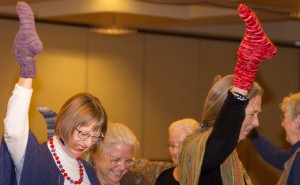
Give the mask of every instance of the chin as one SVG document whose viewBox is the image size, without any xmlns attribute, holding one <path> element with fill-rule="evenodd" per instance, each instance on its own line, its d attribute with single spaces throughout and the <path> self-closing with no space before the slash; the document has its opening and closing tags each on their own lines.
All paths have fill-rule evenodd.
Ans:
<svg viewBox="0 0 300 185">
<path fill-rule="evenodd" d="M 245 139 L 247 135 L 242 135 L 244 136 L 240 136 L 238 140 L 238 142 L 244 140 Z"/>
</svg>

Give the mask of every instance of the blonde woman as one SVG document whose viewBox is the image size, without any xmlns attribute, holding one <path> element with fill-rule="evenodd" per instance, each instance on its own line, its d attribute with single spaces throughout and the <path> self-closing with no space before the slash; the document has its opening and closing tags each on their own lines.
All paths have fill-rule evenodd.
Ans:
<svg viewBox="0 0 300 185">
<path fill-rule="evenodd" d="M 101 185 L 149 185 L 148 180 L 144 177 L 142 173 L 130 171 L 130 167 L 135 163 L 135 155 L 139 147 L 139 142 L 134 133 L 124 124 L 118 123 L 109 122 L 108 125 L 107 130 L 104 141 L 95 148 L 92 154 L 91 160 L 94 165 L 94 167 Z"/>
</svg>

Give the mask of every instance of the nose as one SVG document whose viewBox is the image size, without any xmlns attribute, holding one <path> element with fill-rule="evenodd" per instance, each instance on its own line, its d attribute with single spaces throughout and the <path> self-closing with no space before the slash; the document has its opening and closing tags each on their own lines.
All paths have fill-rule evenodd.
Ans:
<svg viewBox="0 0 300 185">
<path fill-rule="evenodd" d="M 87 148 L 89 148 L 95 144 L 94 140 L 93 142 L 92 139 L 93 138 L 89 137 L 83 140 L 85 142 L 83 142 Z"/>
<path fill-rule="evenodd" d="M 173 155 L 177 155 L 178 153 L 179 147 L 176 146 L 176 147 L 171 148 L 170 150 L 170 154 Z"/>
<path fill-rule="evenodd" d="M 259 120 L 257 115 L 255 115 L 254 119 L 253 119 L 251 124 L 255 126 L 253 127 L 258 127 L 259 125 Z"/>
<path fill-rule="evenodd" d="M 179 148 L 179 146 L 174 148 L 174 153 L 176 153 L 177 155 Z"/>
<path fill-rule="evenodd" d="M 118 164 L 118 168 L 122 170 L 124 170 L 128 168 L 129 167 L 125 164 L 125 160 L 121 160 Z"/>
</svg>

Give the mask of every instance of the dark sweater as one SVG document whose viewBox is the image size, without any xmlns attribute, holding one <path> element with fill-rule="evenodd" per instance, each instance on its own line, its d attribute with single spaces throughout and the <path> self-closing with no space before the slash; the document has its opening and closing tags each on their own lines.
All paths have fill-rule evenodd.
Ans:
<svg viewBox="0 0 300 185">
<path fill-rule="evenodd" d="M 220 170 L 220 166 L 225 160 L 234 150 L 237 144 L 239 137 L 240 131 L 245 115 L 245 109 L 249 101 L 242 101 L 235 98 L 234 97 L 231 92 L 228 92 L 228 95 L 219 113 L 214 126 L 213 130 L 206 143 L 206 149 L 204 155 L 201 172 L 200 176 L 199 185 L 223 185 Z"/>
<path fill-rule="evenodd" d="M 174 167 L 167 169 L 162 172 L 158 177 L 156 180 L 155 185 L 179 185 L 179 184 L 178 180 L 177 182 L 173 175 L 173 170 L 174 172 L 175 167 Z"/>
<path fill-rule="evenodd" d="M 293 153 L 291 151 L 283 150 L 282 150 L 276 146 L 270 141 L 266 138 L 258 131 L 256 131 L 257 135 L 252 139 L 251 139 L 256 149 L 264 160 L 271 165 L 279 169 L 280 170 L 284 170 L 284 163 L 291 157 Z"/>
<path fill-rule="evenodd" d="M 65 179 L 56 165 L 55 161 L 53 159 L 52 155 L 47 146 L 47 143 L 39 144 L 35 136 L 29 131 L 29 136 L 26 151 L 19 185 L 40 185 L 44 184 L 58 185 L 63 185 Z M 5 180 L 7 180 L 6 182 L 1 178 L 1 185 L 15 185 L 16 183 L 15 167 L 8 152 L 6 144 L 4 139 L 2 139 L 0 162 L 0 167 L 6 171 L 0 170 L 0 177 L 4 177 Z M 96 175 L 92 167 L 85 161 L 81 160 L 91 184 L 92 185 L 98 185 L 100 184 Z M 8 174 L 8 176 L 5 175 Z"/>
<path fill-rule="evenodd" d="M 0 185 L 17 185 L 16 174 L 13 161 L 12 160 L 6 144 L 3 136 L 2 138 L 0 150 Z"/>
<path fill-rule="evenodd" d="M 258 131 L 257 130 L 257 135 L 252 140 L 253 143 L 255 147 L 264 160 L 273 166 L 283 171 L 285 168 L 284 169 L 285 164 L 292 156 L 300 146 L 300 141 L 299 141 L 292 146 L 289 151 L 285 150 L 282 150 L 276 146 L 270 141 L 266 138 Z M 295 159 L 292 164 L 290 172 L 288 177 L 287 184 L 296 184 L 300 182 L 300 153 L 297 153 Z"/>
</svg>

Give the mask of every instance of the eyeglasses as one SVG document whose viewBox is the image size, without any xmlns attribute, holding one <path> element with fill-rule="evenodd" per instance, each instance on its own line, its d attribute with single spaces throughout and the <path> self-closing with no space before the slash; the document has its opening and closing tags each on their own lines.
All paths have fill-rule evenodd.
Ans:
<svg viewBox="0 0 300 185">
<path fill-rule="evenodd" d="M 170 149 L 172 149 L 179 148 L 181 143 L 180 143 L 177 145 L 170 143 L 168 145 L 169 150 Z"/>
<path fill-rule="evenodd" d="M 285 113 L 284 113 L 280 115 L 280 120 L 282 121 L 287 117 L 289 116 Z"/>
<path fill-rule="evenodd" d="M 105 155 L 104 154 L 104 158 L 108 160 L 111 164 L 115 166 L 117 165 L 121 165 L 121 162 L 124 161 L 124 165 L 127 167 L 128 167 L 134 164 L 135 163 L 135 159 L 133 158 L 124 159 L 111 156 Z"/>
<path fill-rule="evenodd" d="M 280 115 L 280 120 L 283 121 L 285 117 L 284 115 Z"/>
<path fill-rule="evenodd" d="M 100 133 L 100 136 L 93 136 L 86 132 L 81 131 L 77 128 L 76 128 L 78 132 L 78 137 L 81 139 L 89 139 L 87 138 L 91 137 L 91 139 L 94 143 L 95 142 L 102 140 L 104 137 L 103 133 Z"/>
</svg>

